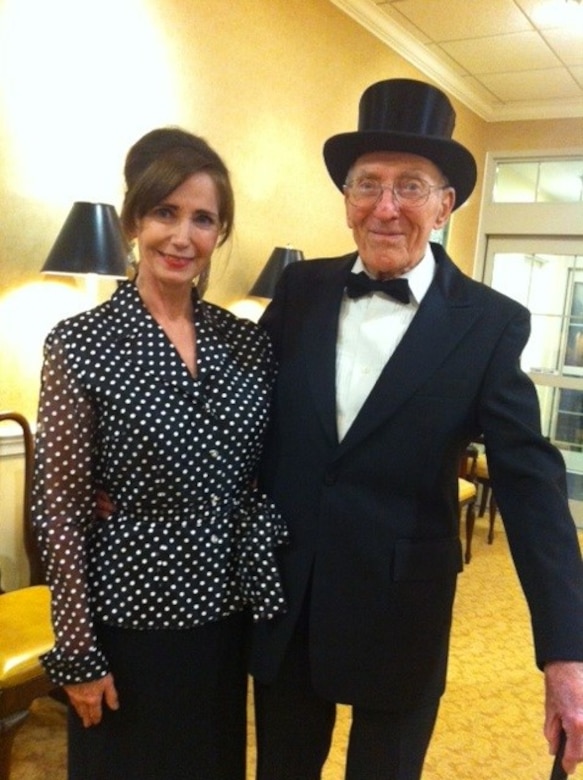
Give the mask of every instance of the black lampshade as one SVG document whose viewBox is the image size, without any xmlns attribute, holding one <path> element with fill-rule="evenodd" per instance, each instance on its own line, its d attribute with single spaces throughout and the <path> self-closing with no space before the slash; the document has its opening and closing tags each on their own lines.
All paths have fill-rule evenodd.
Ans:
<svg viewBox="0 0 583 780">
<path fill-rule="evenodd" d="M 91 273 L 123 278 L 127 276 L 129 252 L 129 246 L 123 234 L 118 216 L 113 206 L 108 204 L 81 202 L 75 202 L 41 270 L 45 273 L 66 274 L 86 274 Z"/>
<path fill-rule="evenodd" d="M 288 247 L 276 247 L 272 252 L 265 266 L 250 291 L 248 295 L 267 298 L 272 298 L 274 293 L 276 284 L 282 272 L 286 266 L 295 261 L 304 260 L 304 256 L 302 251 Z"/>
</svg>

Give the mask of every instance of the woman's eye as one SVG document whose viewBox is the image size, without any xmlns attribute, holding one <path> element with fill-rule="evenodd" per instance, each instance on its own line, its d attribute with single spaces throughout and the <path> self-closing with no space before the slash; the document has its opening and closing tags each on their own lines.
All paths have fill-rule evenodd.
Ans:
<svg viewBox="0 0 583 780">
<path fill-rule="evenodd" d="M 159 206 L 154 208 L 152 212 L 154 216 L 160 219 L 165 220 L 169 219 L 173 217 L 173 212 L 170 208 L 163 206 Z"/>
<path fill-rule="evenodd" d="M 205 212 L 202 212 L 195 215 L 193 220 L 195 224 L 199 227 L 209 229 L 213 229 L 218 227 L 218 220 L 216 216 Z"/>
</svg>

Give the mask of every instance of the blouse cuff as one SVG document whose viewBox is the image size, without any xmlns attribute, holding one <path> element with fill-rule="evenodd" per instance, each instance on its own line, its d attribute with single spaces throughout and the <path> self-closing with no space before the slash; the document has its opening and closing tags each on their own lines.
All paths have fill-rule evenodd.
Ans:
<svg viewBox="0 0 583 780">
<path fill-rule="evenodd" d="M 289 534 L 284 521 L 272 502 L 265 496 L 255 491 L 249 495 L 245 504 L 239 507 L 238 530 L 238 577 L 241 595 L 246 605 L 250 607 L 254 622 L 265 619 L 269 619 L 288 610 L 275 553 L 275 548 L 289 543 Z"/>
<path fill-rule="evenodd" d="M 56 647 L 40 657 L 41 663 L 49 678 L 55 685 L 66 685 L 93 681 L 101 678 L 109 673 L 109 667 L 105 657 L 99 649 L 95 648 L 85 655 L 68 655 L 61 648 Z"/>
</svg>

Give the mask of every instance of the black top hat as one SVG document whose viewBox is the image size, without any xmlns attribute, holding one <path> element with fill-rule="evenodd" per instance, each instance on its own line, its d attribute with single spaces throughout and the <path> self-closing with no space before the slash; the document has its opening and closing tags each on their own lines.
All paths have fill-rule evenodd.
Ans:
<svg viewBox="0 0 583 780">
<path fill-rule="evenodd" d="M 447 96 L 434 86 L 419 81 L 407 79 L 390 79 L 373 84 L 367 88 L 360 99 L 358 131 L 336 135 L 327 140 L 324 145 L 324 158 L 328 171 L 337 187 L 342 190 L 350 167 L 362 155 L 376 151 L 398 151 L 412 153 L 429 159 L 440 169 L 456 192 L 455 209 L 466 201 L 475 186 L 477 172 L 474 158 L 466 148 L 451 138 L 455 122 L 455 112 Z"/>
</svg>

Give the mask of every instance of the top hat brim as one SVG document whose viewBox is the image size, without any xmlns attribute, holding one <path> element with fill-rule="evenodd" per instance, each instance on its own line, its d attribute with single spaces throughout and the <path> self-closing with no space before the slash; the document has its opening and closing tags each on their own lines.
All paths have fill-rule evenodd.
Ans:
<svg viewBox="0 0 583 780">
<path fill-rule="evenodd" d="M 474 158 L 466 148 L 454 140 L 404 133 L 372 131 L 358 131 L 339 134 L 328 139 L 324 145 L 324 160 L 329 173 L 336 186 L 342 191 L 350 168 L 358 158 L 370 152 L 387 151 L 405 152 L 429 159 L 441 170 L 451 186 L 455 189 L 456 197 L 454 209 L 458 208 L 470 197 L 476 182 L 477 170 Z"/>
</svg>

